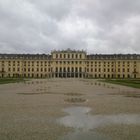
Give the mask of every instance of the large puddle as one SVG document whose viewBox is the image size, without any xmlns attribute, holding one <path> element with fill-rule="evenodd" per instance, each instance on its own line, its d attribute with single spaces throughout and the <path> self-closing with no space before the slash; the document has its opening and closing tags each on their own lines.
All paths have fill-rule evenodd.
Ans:
<svg viewBox="0 0 140 140">
<path fill-rule="evenodd" d="M 91 115 L 90 112 L 91 109 L 87 107 L 72 107 L 62 110 L 67 113 L 68 113 L 68 115 L 59 119 L 58 122 L 59 123 L 64 125 L 68 127 L 72 127 L 74 128 L 74 132 L 67 135 L 62 138 L 62 140 L 66 139 L 69 140 L 69 139 L 72 140 L 107 140 L 105 139 L 109 140 L 109 138 L 98 133 L 95 132 L 97 131 L 94 131 L 95 128 L 107 125 L 116 124 L 135 124 L 140 125 L 140 115 L 136 114 L 127 114 L 109 115 Z"/>
</svg>

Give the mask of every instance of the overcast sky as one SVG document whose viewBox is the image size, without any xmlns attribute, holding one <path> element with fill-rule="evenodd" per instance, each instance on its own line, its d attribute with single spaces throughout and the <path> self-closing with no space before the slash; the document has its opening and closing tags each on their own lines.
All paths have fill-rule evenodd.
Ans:
<svg viewBox="0 0 140 140">
<path fill-rule="evenodd" d="M 0 0 L 0 53 L 50 53 L 51 50 L 56 50 L 65 49 L 69 48 L 79 50 L 83 49 L 92 54 L 97 53 L 140 53 L 140 0 Z"/>
</svg>

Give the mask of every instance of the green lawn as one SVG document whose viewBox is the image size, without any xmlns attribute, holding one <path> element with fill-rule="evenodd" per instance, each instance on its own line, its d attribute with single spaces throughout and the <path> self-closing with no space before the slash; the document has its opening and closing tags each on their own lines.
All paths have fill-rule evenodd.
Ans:
<svg viewBox="0 0 140 140">
<path fill-rule="evenodd" d="M 13 83 L 26 81 L 22 78 L 0 78 L 0 84 L 4 84 Z"/>
<path fill-rule="evenodd" d="M 115 84 L 117 84 L 127 86 L 136 88 L 140 88 L 140 79 L 108 79 L 104 80 L 101 80 L 101 81 L 110 83 Z"/>
</svg>

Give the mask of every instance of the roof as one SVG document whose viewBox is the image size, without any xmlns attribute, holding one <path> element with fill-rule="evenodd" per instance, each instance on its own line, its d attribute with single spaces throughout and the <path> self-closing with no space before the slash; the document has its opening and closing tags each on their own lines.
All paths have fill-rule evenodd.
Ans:
<svg viewBox="0 0 140 140">
<path fill-rule="evenodd" d="M 122 59 L 127 60 L 128 58 L 128 60 L 132 59 L 136 59 L 140 60 L 140 54 L 89 54 L 91 55 L 87 55 L 87 59 L 93 59 L 102 60 L 111 59 L 116 60 L 114 59 L 118 60 L 116 59 Z"/>
<path fill-rule="evenodd" d="M 0 59 L 51 59 L 51 55 L 43 54 L 0 54 Z"/>
</svg>

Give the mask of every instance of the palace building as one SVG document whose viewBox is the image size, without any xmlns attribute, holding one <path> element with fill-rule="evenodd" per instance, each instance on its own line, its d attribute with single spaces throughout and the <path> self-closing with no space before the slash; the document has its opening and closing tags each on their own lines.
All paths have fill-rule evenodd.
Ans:
<svg viewBox="0 0 140 140">
<path fill-rule="evenodd" d="M 56 51 L 52 51 L 51 54 L 0 54 L 0 77 L 14 77 L 35 78 L 140 78 L 140 54 L 108 54 L 110 55 L 104 54 L 106 55 L 100 54 L 88 54 L 84 51 L 83 50 L 81 51 L 68 49 L 66 50 Z"/>
</svg>

